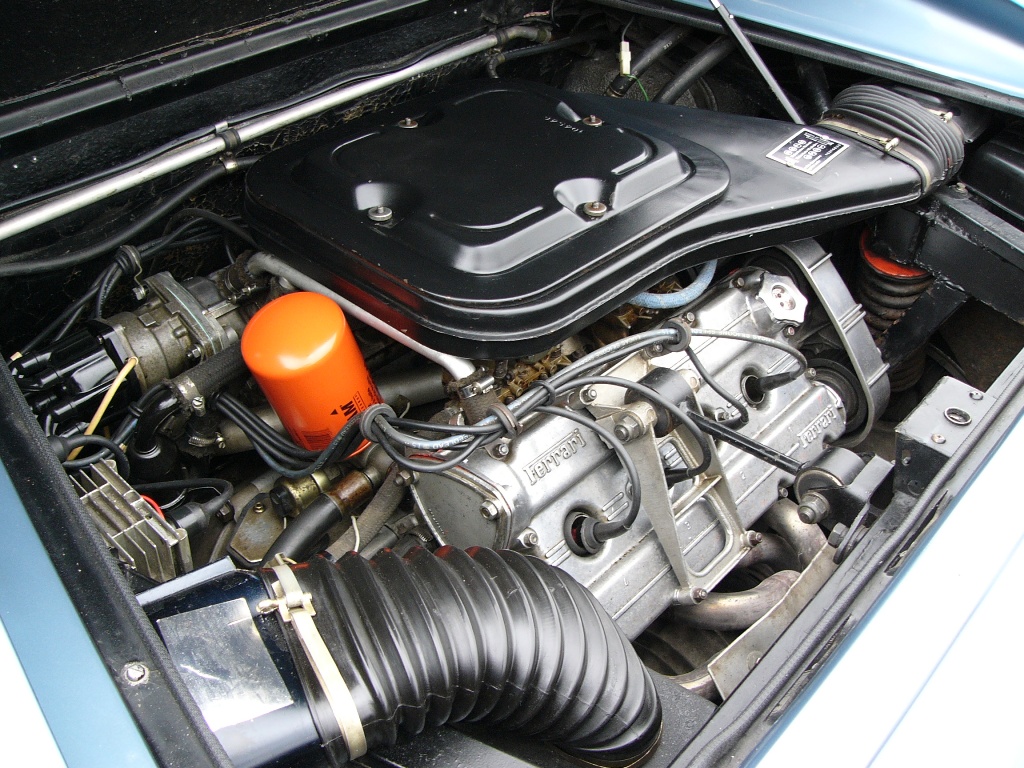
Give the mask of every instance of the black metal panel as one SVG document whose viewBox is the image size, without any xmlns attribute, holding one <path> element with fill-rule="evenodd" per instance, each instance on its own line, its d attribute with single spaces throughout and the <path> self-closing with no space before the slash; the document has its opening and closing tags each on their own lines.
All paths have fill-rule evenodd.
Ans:
<svg viewBox="0 0 1024 768">
<path fill-rule="evenodd" d="M 900 261 L 912 261 L 1014 320 L 1024 323 L 1024 232 L 975 201 L 967 193 L 954 189 L 946 189 L 935 194 L 925 203 L 888 213 L 879 220 L 876 245 L 880 242 L 888 246 L 888 254 Z"/>
<path fill-rule="evenodd" d="M 919 177 L 909 166 L 854 141 L 814 175 L 767 157 L 799 131 L 792 124 L 558 91 L 526 83 L 500 84 L 487 81 L 405 105 L 383 116 L 357 122 L 274 153 L 252 168 L 247 179 L 247 213 L 264 246 L 313 276 L 442 350 L 474 357 L 510 357 L 541 352 L 671 272 L 717 257 L 748 251 L 787 239 L 811 236 L 876 211 L 879 206 L 912 200 L 919 192 Z M 394 212 L 387 222 L 375 222 L 367 214 L 378 205 Z M 592 200 L 608 206 L 602 217 L 589 217 L 583 207 Z M 599 127 L 586 124 L 591 114 L 601 120 Z M 419 127 L 400 127 L 406 117 Z"/>
</svg>

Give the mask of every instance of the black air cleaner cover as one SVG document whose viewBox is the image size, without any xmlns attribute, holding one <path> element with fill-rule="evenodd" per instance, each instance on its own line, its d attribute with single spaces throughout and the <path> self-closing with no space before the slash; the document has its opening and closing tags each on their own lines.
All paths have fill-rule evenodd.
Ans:
<svg viewBox="0 0 1024 768">
<path fill-rule="evenodd" d="M 530 84 L 487 81 L 411 102 L 386 115 L 363 118 L 275 152 L 254 166 L 247 176 L 246 213 L 263 247 L 430 345 L 450 353 L 479 358 L 513 357 L 543 351 L 672 271 L 718 256 L 745 251 L 814 233 L 880 206 L 916 198 L 919 177 L 909 166 L 844 137 L 813 175 L 767 156 L 802 140 L 798 125 L 563 92 Z M 376 222 L 369 213 L 381 207 L 391 210 L 390 219 Z M 596 217 L 586 204 L 599 203 Z"/>
</svg>

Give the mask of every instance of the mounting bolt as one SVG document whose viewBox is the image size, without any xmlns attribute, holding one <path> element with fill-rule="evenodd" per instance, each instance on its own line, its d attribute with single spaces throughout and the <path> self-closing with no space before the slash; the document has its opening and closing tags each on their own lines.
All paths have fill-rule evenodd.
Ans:
<svg viewBox="0 0 1024 768">
<path fill-rule="evenodd" d="M 413 485 L 415 482 L 415 475 L 409 470 L 404 469 L 396 473 L 394 480 L 395 484 L 400 487 L 407 487 Z"/>
<path fill-rule="evenodd" d="M 946 437 L 939 433 L 935 433 L 931 435 L 932 442 L 940 445 L 946 443 Z"/>
<path fill-rule="evenodd" d="M 583 124 L 592 127 L 598 127 L 603 125 L 603 120 L 595 115 L 590 115 L 583 118 L 582 121 Z"/>
<path fill-rule="evenodd" d="M 198 345 L 194 345 L 187 351 L 186 356 L 190 361 L 199 361 L 202 357 L 202 348 Z"/>
<path fill-rule="evenodd" d="M 410 129 L 418 127 L 418 122 L 410 117 L 406 117 L 398 122 L 398 127 L 403 128 Z"/>
<path fill-rule="evenodd" d="M 370 220 L 376 223 L 384 223 L 390 221 L 393 217 L 393 211 L 389 207 L 380 205 L 373 208 L 369 209 L 367 214 Z"/>
<path fill-rule="evenodd" d="M 699 587 L 695 587 L 690 589 L 690 596 L 694 604 L 699 604 L 708 598 L 708 592 L 705 588 Z"/>
<path fill-rule="evenodd" d="M 786 337 L 791 337 L 795 336 L 796 332 L 795 327 L 791 326 L 786 326 L 783 332 Z"/>
<path fill-rule="evenodd" d="M 261 514 L 265 511 L 266 507 L 264 502 L 256 502 L 252 508 L 252 512 L 256 514 Z"/>
<path fill-rule="evenodd" d="M 800 520 L 806 524 L 814 524 L 818 523 L 826 517 L 830 511 L 830 506 L 828 500 L 818 493 L 813 491 L 804 495 L 798 508 L 798 515 Z"/>
<path fill-rule="evenodd" d="M 133 296 L 137 301 L 141 301 L 146 298 L 147 292 L 145 288 L 141 285 L 138 284 L 133 287 L 132 292 Z"/>
<path fill-rule="evenodd" d="M 503 442 L 497 442 L 493 447 L 493 452 L 496 457 L 503 458 L 508 456 L 510 452 L 508 444 Z"/>
<path fill-rule="evenodd" d="M 619 417 L 613 431 L 616 438 L 623 442 L 628 442 L 637 438 L 643 435 L 645 431 L 645 427 L 635 415 L 629 412 L 625 412 Z"/>
<path fill-rule="evenodd" d="M 499 510 L 494 503 L 486 499 L 480 506 L 480 512 L 483 518 L 489 520 L 493 520 L 497 518 L 499 514 Z"/>
<path fill-rule="evenodd" d="M 523 548 L 529 549 L 537 546 L 539 542 L 538 534 L 531 528 L 526 528 L 521 532 L 517 538 L 517 543 Z"/>
<path fill-rule="evenodd" d="M 807 368 L 805 374 L 809 380 L 813 380 L 817 378 L 817 374 L 816 369 L 812 368 Z"/>
<path fill-rule="evenodd" d="M 738 277 L 733 280 L 733 286 L 738 289 L 741 289 L 746 285 L 744 277 Z"/>
<path fill-rule="evenodd" d="M 605 215 L 608 210 L 608 206 L 602 202 L 598 201 L 591 201 L 593 202 L 588 202 L 583 205 L 583 210 L 586 215 L 593 218 L 599 218 Z"/>
<path fill-rule="evenodd" d="M 122 668 L 121 673 L 123 679 L 132 686 L 142 685 L 148 681 L 150 672 L 147 666 L 140 662 L 129 662 Z"/>
<path fill-rule="evenodd" d="M 684 316 L 684 320 L 685 320 L 687 324 L 692 325 L 696 322 L 696 317 L 695 313 L 691 312 L 687 312 Z"/>
<path fill-rule="evenodd" d="M 597 394 L 596 390 L 590 387 L 586 387 L 579 392 L 579 396 L 582 402 L 589 404 L 594 402 L 597 398 Z"/>
<path fill-rule="evenodd" d="M 843 541 L 849 532 L 849 528 L 844 523 L 837 523 L 828 536 L 828 544 L 833 547 L 838 547 Z"/>
<path fill-rule="evenodd" d="M 197 396 L 192 398 L 191 403 L 192 408 L 197 412 L 201 414 L 205 411 L 205 398 L 202 396 Z"/>
<path fill-rule="evenodd" d="M 762 542 L 764 537 L 760 531 L 746 531 L 745 536 L 748 546 L 752 547 L 756 546 Z"/>
</svg>

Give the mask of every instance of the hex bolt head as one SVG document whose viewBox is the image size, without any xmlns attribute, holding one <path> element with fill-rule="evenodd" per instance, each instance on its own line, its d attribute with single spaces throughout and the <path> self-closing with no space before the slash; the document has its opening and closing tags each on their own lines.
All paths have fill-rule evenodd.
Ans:
<svg viewBox="0 0 1024 768">
<path fill-rule="evenodd" d="M 795 336 L 796 332 L 795 327 L 791 326 L 786 326 L 783 332 L 786 337 L 791 337 Z"/>
<path fill-rule="evenodd" d="M 584 204 L 583 206 L 583 210 L 586 215 L 592 218 L 599 218 L 605 215 L 608 211 L 608 207 L 605 203 L 598 201 L 592 201 Z"/>
<path fill-rule="evenodd" d="M 708 592 L 705 588 L 699 587 L 695 587 L 690 589 L 690 596 L 694 604 L 699 604 L 708 598 Z"/>
<path fill-rule="evenodd" d="M 583 124 L 592 127 L 598 127 L 603 125 L 603 120 L 595 115 L 590 115 L 583 118 L 582 121 Z"/>
<path fill-rule="evenodd" d="M 499 514 L 499 511 L 495 504 L 488 500 L 481 503 L 480 512 L 483 518 L 487 520 L 493 520 L 497 518 Z"/>
<path fill-rule="evenodd" d="M 368 210 L 367 214 L 370 220 L 376 223 L 384 223 L 390 221 L 393 217 L 393 210 L 386 206 L 377 206 Z"/>
<path fill-rule="evenodd" d="M 827 499 L 816 492 L 810 492 L 804 496 L 798 508 L 798 515 L 801 521 L 806 524 L 815 524 L 826 518 L 830 511 L 830 507 Z"/>
<path fill-rule="evenodd" d="M 844 524 L 838 522 L 828 536 L 828 544 L 833 547 L 838 547 L 849 532 L 849 528 Z"/>
<path fill-rule="evenodd" d="M 746 531 L 746 539 L 748 546 L 753 547 L 758 545 L 762 542 L 764 538 L 762 533 L 758 531 Z"/>
<path fill-rule="evenodd" d="M 394 483 L 400 487 L 407 487 L 413 485 L 415 482 L 415 475 L 408 470 L 402 469 L 394 476 Z"/>
<path fill-rule="evenodd" d="M 503 458 L 508 456 L 510 452 L 509 447 L 507 443 L 500 442 L 495 444 L 493 450 L 494 454 L 498 457 Z"/>
<path fill-rule="evenodd" d="M 418 127 L 418 122 L 410 117 L 406 117 L 398 122 L 398 127 L 403 128 L 410 129 Z"/>
<path fill-rule="evenodd" d="M 532 548 L 538 545 L 539 541 L 538 533 L 531 528 L 526 528 L 521 532 L 517 538 L 517 541 L 522 548 Z"/>
<path fill-rule="evenodd" d="M 593 388 L 587 387 L 580 391 L 579 395 L 582 402 L 587 403 L 593 403 L 597 398 L 597 392 Z"/>
<path fill-rule="evenodd" d="M 134 686 L 143 684 L 147 682 L 150 674 L 148 667 L 144 664 L 140 662 L 130 662 L 125 664 L 121 671 L 122 678 L 129 684 Z"/>
</svg>

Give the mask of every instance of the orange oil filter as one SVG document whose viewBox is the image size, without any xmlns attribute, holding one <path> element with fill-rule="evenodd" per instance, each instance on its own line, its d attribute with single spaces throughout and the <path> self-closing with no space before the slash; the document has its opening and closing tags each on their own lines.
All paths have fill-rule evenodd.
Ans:
<svg viewBox="0 0 1024 768">
<path fill-rule="evenodd" d="M 296 443 L 309 450 L 322 450 L 352 417 L 372 404 L 381 402 L 351 329 L 341 308 L 328 298 L 312 292 L 296 292 L 279 297 L 260 309 L 247 324 L 241 339 L 241 350 L 245 363 Z"/>
</svg>

